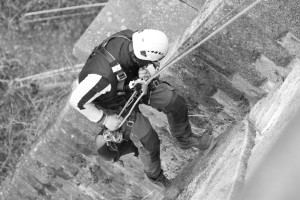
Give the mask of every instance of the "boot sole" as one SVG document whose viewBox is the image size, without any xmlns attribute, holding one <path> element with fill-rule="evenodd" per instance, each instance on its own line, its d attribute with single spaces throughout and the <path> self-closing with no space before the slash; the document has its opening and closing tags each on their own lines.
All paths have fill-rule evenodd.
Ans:
<svg viewBox="0 0 300 200">
<path fill-rule="evenodd" d="M 185 150 L 189 149 L 193 147 L 198 149 L 201 150 L 206 150 L 211 146 L 212 142 L 214 139 L 214 138 L 212 135 L 209 140 L 208 145 L 204 147 L 199 147 L 199 145 L 195 145 L 185 146 L 180 146 L 178 143 L 178 145 L 181 149 Z"/>
</svg>

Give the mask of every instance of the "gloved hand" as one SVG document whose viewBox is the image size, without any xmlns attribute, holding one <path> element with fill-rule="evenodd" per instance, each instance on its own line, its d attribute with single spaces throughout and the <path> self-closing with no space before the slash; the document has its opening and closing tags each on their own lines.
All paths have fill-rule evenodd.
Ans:
<svg viewBox="0 0 300 200">
<path fill-rule="evenodd" d="M 111 131 L 117 130 L 121 124 L 123 120 L 123 118 L 121 117 L 118 118 L 118 115 L 114 114 L 115 115 L 110 115 L 106 116 L 106 117 L 103 123 L 104 126 Z"/>
</svg>

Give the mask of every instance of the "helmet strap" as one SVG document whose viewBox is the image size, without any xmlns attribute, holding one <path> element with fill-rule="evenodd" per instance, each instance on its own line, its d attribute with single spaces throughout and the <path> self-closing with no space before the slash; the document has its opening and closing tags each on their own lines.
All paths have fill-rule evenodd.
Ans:
<svg viewBox="0 0 300 200">
<path fill-rule="evenodd" d="M 144 60 L 140 59 L 136 57 L 133 51 L 132 51 L 129 53 L 130 55 L 131 60 L 135 63 L 140 67 L 142 67 L 146 66 L 151 63 L 152 63 L 152 61 Z"/>
</svg>

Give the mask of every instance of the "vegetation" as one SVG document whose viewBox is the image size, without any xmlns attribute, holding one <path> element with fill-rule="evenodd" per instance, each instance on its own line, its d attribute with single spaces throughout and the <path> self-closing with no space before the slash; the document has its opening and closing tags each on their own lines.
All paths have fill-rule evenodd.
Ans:
<svg viewBox="0 0 300 200">
<path fill-rule="evenodd" d="M 0 2 L 0 97 L 0 170 L 0 185 L 4 179 L 12 175 L 17 164 L 21 156 L 29 150 L 31 145 L 36 139 L 39 134 L 45 127 L 50 119 L 56 115 L 58 110 L 64 103 L 65 98 L 70 92 L 71 84 L 77 75 L 72 70 L 68 70 L 60 74 L 50 73 L 44 74 L 41 80 L 31 75 L 73 66 L 77 63 L 75 58 L 72 57 L 72 48 L 81 35 L 99 12 L 102 7 L 93 7 L 24 17 L 24 14 L 29 12 L 74 6 L 86 4 L 99 3 L 99 1 L 93 0 L 49 0 L 5 0 Z M 52 20 L 38 20 L 46 17 Z M 19 79 L 24 77 L 28 78 Z"/>
</svg>

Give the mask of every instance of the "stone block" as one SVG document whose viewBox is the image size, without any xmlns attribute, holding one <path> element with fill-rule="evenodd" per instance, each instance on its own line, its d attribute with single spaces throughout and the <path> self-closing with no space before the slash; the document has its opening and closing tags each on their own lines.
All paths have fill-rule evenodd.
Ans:
<svg viewBox="0 0 300 200">
<path fill-rule="evenodd" d="M 287 50 L 290 54 L 295 56 L 299 58 L 300 58 L 300 39 L 295 36 L 295 35 L 290 32 L 286 32 L 283 36 L 279 38 L 277 42 L 283 46 L 283 47 L 287 49 Z"/>
</svg>

